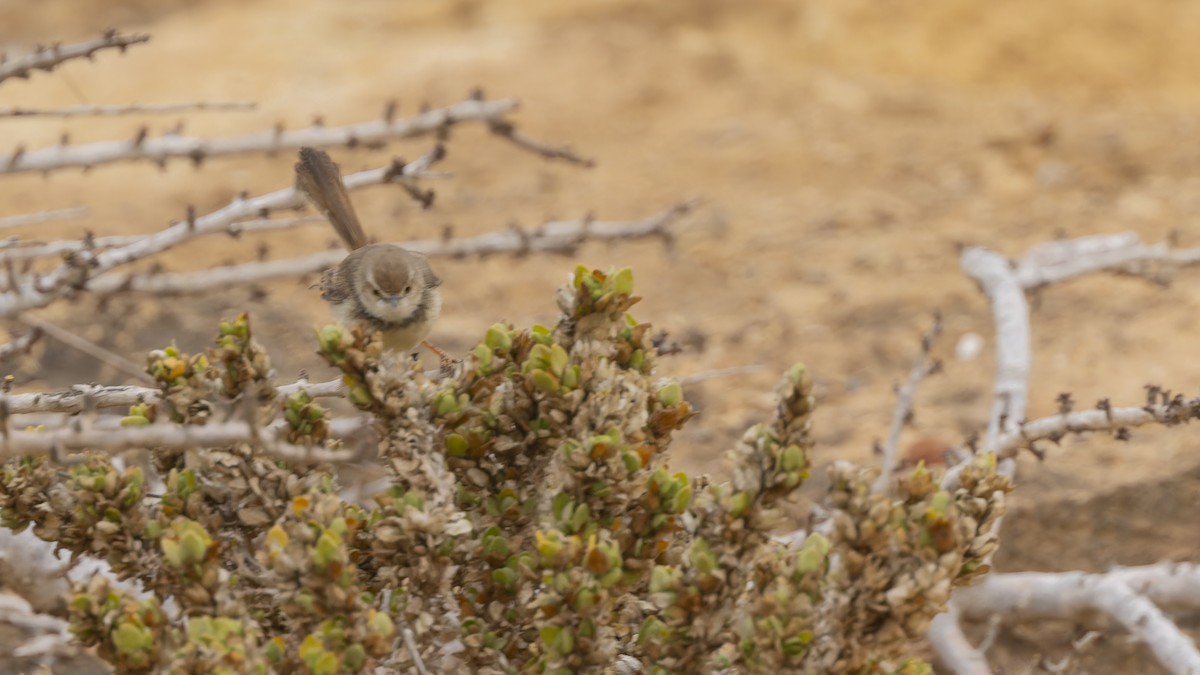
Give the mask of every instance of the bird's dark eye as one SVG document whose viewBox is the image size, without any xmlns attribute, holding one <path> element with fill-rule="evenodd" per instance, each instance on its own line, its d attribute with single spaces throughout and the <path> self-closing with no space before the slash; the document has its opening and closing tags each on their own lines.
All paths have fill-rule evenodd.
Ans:
<svg viewBox="0 0 1200 675">
<path fill-rule="evenodd" d="M 406 285 L 403 290 L 403 294 L 406 295 L 410 293 L 411 289 L 411 285 Z"/>
<path fill-rule="evenodd" d="M 373 294 L 378 298 L 382 299 L 384 295 L 381 290 L 377 288 L 373 290 Z"/>
</svg>

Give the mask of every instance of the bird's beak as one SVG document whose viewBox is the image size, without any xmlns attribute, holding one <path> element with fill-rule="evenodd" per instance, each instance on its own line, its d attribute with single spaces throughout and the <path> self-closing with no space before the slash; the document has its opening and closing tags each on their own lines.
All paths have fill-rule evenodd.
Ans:
<svg viewBox="0 0 1200 675">
<path fill-rule="evenodd" d="M 396 295 L 389 295 L 385 297 L 385 300 L 390 306 L 395 307 L 397 306 L 402 296 Z"/>
</svg>

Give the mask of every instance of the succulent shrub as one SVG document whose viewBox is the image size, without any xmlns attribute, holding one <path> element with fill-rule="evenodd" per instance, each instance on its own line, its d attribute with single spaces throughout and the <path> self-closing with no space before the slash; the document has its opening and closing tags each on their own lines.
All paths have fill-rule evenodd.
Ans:
<svg viewBox="0 0 1200 675">
<path fill-rule="evenodd" d="M 73 554 L 103 558 L 119 578 L 139 580 L 146 593 L 137 597 L 98 576 L 73 591 L 69 616 L 76 636 L 122 672 L 408 672 L 418 659 L 433 672 L 522 673 L 639 672 L 929 672 L 910 652 L 953 588 L 984 572 L 1008 486 L 990 457 L 979 457 L 949 492 L 922 466 L 901 477 L 891 494 L 872 494 L 873 470 L 835 462 L 820 521 L 801 539 L 786 544 L 772 536 L 795 528 L 778 509 L 808 478 L 813 465 L 811 373 L 801 364 L 783 374 L 772 418 L 750 428 L 730 452 L 731 474 L 719 482 L 670 470 L 672 436 L 696 413 L 679 383 L 662 376 L 649 325 L 632 318 L 633 277 L 629 269 L 602 271 L 580 266 L 556 298 L 562 316 L 554 326 L 493 325 L 462 362 L 429 376 L 408 359 L 384 351 L 379 337 L 356 327 L 326 326 L 317 332 L 319 355 L 343 377 L 346 400 L 369 415 L 368 462 L 388 479 L 384 488 L 357 503 L 343 498 L 340 466 L 281 461 L 260 441 L 174 451 L 150 448 L 151 461 L 137 464 L 89 451 L 67 466 L 44 456 L 18 458 L 0 467 L 0 520 L 9 529 L 27 529 Z M 306 392 L 278 395 L 269 363 L 244 316 L 221 325 L 216 347 L 194 356 L 173 347 L 150 353 L 147 369 L 162 389 L 158 400 L 133 407 L 123 425 L 205 425 L 227 410 L 276 432 L 279 442 L 334 450 L 349 443 L 331 437 L 329 413 Z"/>
</svg>

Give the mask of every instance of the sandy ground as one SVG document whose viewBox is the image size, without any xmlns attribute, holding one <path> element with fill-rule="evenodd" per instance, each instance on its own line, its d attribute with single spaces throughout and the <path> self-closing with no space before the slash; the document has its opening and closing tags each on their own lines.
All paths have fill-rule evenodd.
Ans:
<svg viewBox="0 0 1200 675">
<path fill-rule="evenodd" d="M 688 391 L 704 413 L 679 440 L 679 466 L 720 474 L 719 454 L 745 426 L 769 413 L 776 374 L 801 359 L 817 374 L 821 406 L 816 421 L 820 460 L 872 461 L 871 445 L 887 431 L 895 385 L 906 375 L 932 311 L 944 315 L 946 372 L 922 386 L 910 441 L 924 436 L 955 443 L 986 421 L 992 370 L 989 308 L 957 265 L 957 245 L 980 243 L 1012 256 L 1053 237 L 1134 230 L 1151 242 L 1172 236 L 1183 246 L 1200 245 L 1194 222 L 1200 209 L 1200 88 L 1194 81 L 1200 6 L 1163 0 L 982 3 L 940 0 L 913 6 L 867 0 L 636 3 L 605 0 L 498 2 L 246 0 L 110 2 L 89 15 L 68 0 L 0 1 L 0 46 L 16 55 L 41 42 L 79 40 L 107 26 L 152 33 L 152 44 L 0 87 L 0 107 L 209 99 L 257 101 L 256 112 L 187 114 L 190 134 L 223 135 L 308 122 L 318 114 L 330 125 L 369 119 L 396 97 L 403 113 L 460 100 L 473 87 L 522 99 L 521 128 L 542 139 L 569 144 L 599 163 L 591 170 L 549 163 L 469 128 L 453 135 L 435 209 L 423 212 L 396 191 L 374 189 L 354 197 L 367 227 L 383 240 L 433 236 L 449 223 L 462 235 L 592 213 L 602 219 L 642 218 L 684 198 L 700 197 L 704 206 L 680 226 L 673 252 L 652 243 L 586 246 L 576 258 L 593 265 L 631 265 L 645 299 L 637 312 L 689 346 L 663 364 L 664 374 L 679 375 L 760 363 L 763 373 L 701 382 Z M 997 561 L 1002 569 L 1102 569 L 1108 565 L 1196 558 L 1194 430 L 1137 431 L 1132 442 L 1069 439 L 1040 465 L 1024 458 L 1007 540 Z M 1118 404 L 1139 405 L 1150 382 L 1192 395 L 1200 370 L 1192 349 L 1200 291 L 1200 273 L 1184 270 L 1168 290 L 1135 279 L 1093 276 L 1046 290 L 1035 298 L 1031 417 L 1052 414 L 1060 391 L 1087 407 L 1106 396 Z M 154 231 L 195 205 L 200 213 L 217 208 L 240 191 L 263 192 L 290 182 L 290 156 L 213 159 L 198 171 L 179 161 L 164 170 L 132 164 L 0 180 L 0 215 L 87 205 L 89 217 L 16 233 L 51 238 Z M 280 282 L 259 300 L 243 289 L 162 304 L 147 297 L 98 309 L 89 299 L 43 315 L 138 360 L 140 352 L 175 338 L 184 348 L 200 348 L 217 316 L 251 310 L 285 377 L 304 369 L 323 375 L 307 337 L 326 310 L 307 283 Z M 465 350 L 497 319 L 525 323 L 553 319 L 552 292 L 575 261 L 535 256 L 520 260 L 440 261 L 446 307 L 433 338 L 451 349 Z M 162 259 L 170 271 L 253 257 L 261 240 L 275 259 L 330 246 L 331 232 L 311 226 L 288 235 L 203 239 Z M 68 129 L 73 143 L 132 135 L 144 123 L 155 133 L 176 124 L 173 117 L 93 120 L 0 120 L 0 147 L 51 145 Z M 120 376 L 50 342 L 39 348 L 40 365 L 18 372 L 22 388 L 52 387 L 82 380 L 118 381 Z M 994 657 L 1009 673 L 1061 653 L 1062 630 L 1007 634 Z M 1078 662 L 1086 672 L 1124 672 L 1146 658 L 1113 633 Z M 378 166 L 397 153 L 413 158 L 429 145 L 418 140 L 371 152 L 334 151 L 346 170 Z M 953 359 L 955 342 L 970 332 L 984 336 L 984 353 L 970 362 Z"/>
</svg>

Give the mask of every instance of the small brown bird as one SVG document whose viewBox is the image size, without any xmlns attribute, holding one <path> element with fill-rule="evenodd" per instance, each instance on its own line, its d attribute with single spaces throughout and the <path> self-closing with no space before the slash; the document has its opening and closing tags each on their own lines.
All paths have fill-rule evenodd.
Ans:
<svg viewBox="0 0 1200 675">
<path fill-rule="evenodd" d="M 341 263 L 323 273 L 319 286 L 322 298 L 330 304 L 335 320 L 347 326 L 357 322 L 364 322 L 369 329 L 383 332 L 385 349 L 399 351 L 408 351 L 424 340 L 441 311 L 440 280 L 433 272 L 425 256 L 391 244 L 369 244 L 345 189 L 339 168 L 324 151 L 303 147 L 295 167 L 297 187 L 328 219 L 351 252 Z M 426 342 L 425 345 L 444 359 L 446 355 Z"/>
</svg>

